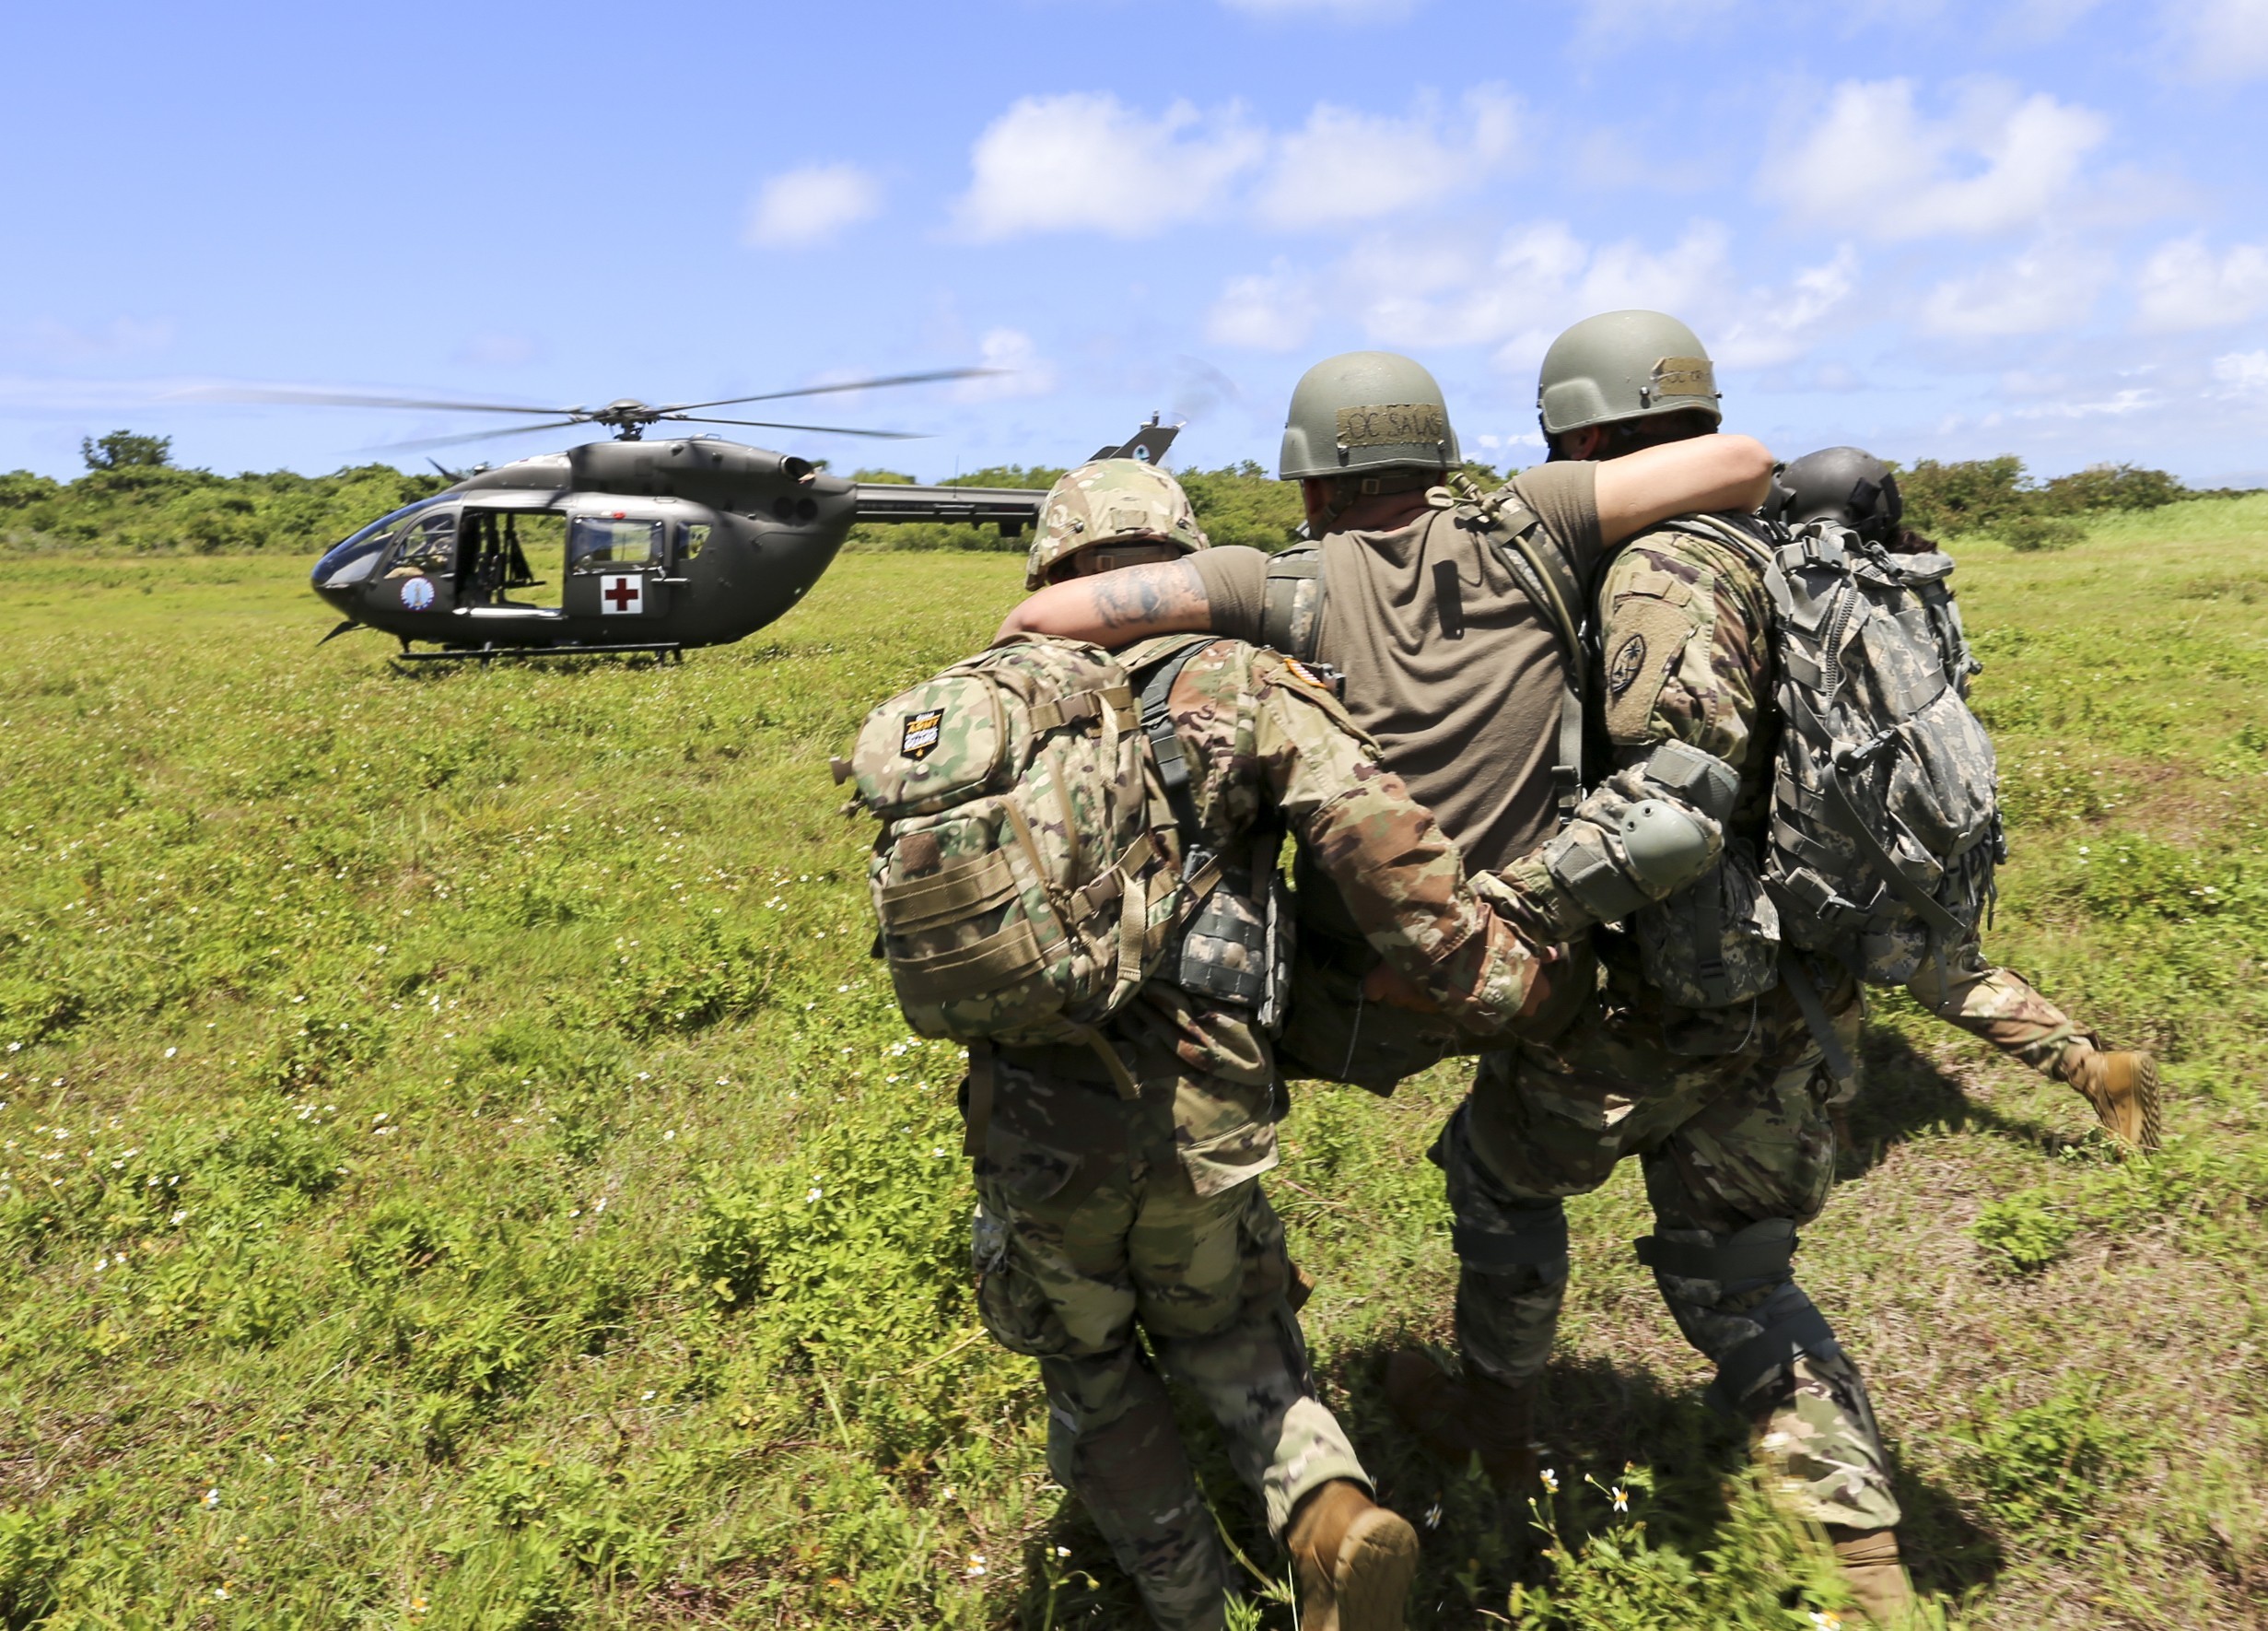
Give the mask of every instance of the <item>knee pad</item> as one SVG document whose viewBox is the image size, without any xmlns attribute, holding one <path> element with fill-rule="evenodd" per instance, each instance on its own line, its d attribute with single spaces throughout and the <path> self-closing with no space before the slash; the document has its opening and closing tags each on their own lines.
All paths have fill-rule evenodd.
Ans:
<svg viewBox="0 0 2268 1631">
<path fill-rule="evenodd" d="M 1729 1414 L 1747 1415 L 1740 1402 L 1759 1385 L 1805 1355 L 1824 1360 L 1842 1357 L 1831 1327 L 1793 1278 L 1792 1260 L 1799 1242 L 1793 1222 L 1774 1218 L 1703 1244 L 1646 1237 L 1635 1242 L 1640 1261 L 1654 1269 L 1660 1291 L 1694 1344 L 1717 1363 L 1717 1373 L 1705 1396 L 1713 1406 Z M 1717 1294 L 1706 1303 L 1672 1287 L 1671 1280 L 1713 1282 Z M 1729 1328 L 1725 1341 L 1713 1340 L 1716 1332 Z"/>
</svg>

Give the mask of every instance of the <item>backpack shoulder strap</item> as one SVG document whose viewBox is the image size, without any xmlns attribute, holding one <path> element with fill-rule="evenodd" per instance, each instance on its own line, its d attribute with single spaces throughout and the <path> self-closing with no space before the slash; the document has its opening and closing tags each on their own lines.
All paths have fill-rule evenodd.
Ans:
<svg viewBox="0 0 2268 1631">
<path fill-rule="evenodd" d="M 1127 653 L 1128 675 L 1139 689 L 1140 723 L 1167 803 L 1182 832 L 1185 854 L 1194 847 L 1198 828 L 1189 768 L 1169 712 L 1171 689 L 1185 667 L 1199 651 L 1219 641 L 1216 634 L 1149 640 Z"/>
<path fill-rule="evenodd" d="M 1327 592 L 1322 545 L 1310 541 L 1276 553 L 1268 560 L 1262 613 L 1260 644 L 1311 665 L 1318 660 L 1319 633 Z"/>
<path fill-rule="evenodd" d="M 1555 806 L 1563 826 L 1584 796 L 1584 748 L 1588 666 L 1585 577 L 1561 543 L 1507 484 L 1487 495 L 1461 473 L 1450 478 L 1460 496 L 1450 500 L 1455 522 L 1488 538 L 1552 628 L 1561 648 L 1564 670 L 1560 723 L 1553 765 Z"/>
</svg>

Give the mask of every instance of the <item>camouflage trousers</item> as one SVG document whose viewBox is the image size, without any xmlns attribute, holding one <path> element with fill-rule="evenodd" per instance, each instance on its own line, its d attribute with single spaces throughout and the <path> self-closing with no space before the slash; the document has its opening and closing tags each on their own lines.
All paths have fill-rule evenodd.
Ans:
<svg viewBox="0 0 2268 1631">
<path fill-rule="evenodd" d="M 2076 1023 L 2013 969 L 1986 965 L 1979 944 L 1972 940 L 1947 954 L 1942 971 L 1935 958 L 1925 958 L 1907 985 L 1908 992 L 1934 1015 L 1974 1035 L 2042 1074 L 2068 1080 L 2066 1069 L 2075 1056 L 2101 1046 L 2099 1038 Z"/>
<path fill-rule="evenodd" d="M 1596 1189 L 1626 1155 L 1641 1160 L 1656 1231 L 1638 1247 L 1683 1335 L 1719 1367 L 1711 1401 L 1748 1420 L 1787 1507 L 1816 1521 L 1871 1531 L 1899 1521 L 1884 1449 L 1859 1371 L 1793 1277 L 1795 1228 L 1818 1214 L 1832 1183 L 1836 1143 L 1828 1104 L 1833 1085 L 1794 1003 L 1775 992 L 1738 1016 L 1713 1058 L 1672 1051 L 1656 1016 L 1592 1015 L 1546 1051 L 1531 1047 L 1483 1056 L 1471 1095 L 1444 1130 L 1432 1154 L 1445 1173 L 1460 1264 L 1455 1331 L 1466 1365 L 1507 1382 L 1528 1383 L 1540 1376 L 1553 1344 L 1568 1273 L 1563 1198 Z M 1838 1030 L 1855 1035 L 1857 995 L 1846 983 L 1833 1006 Z"/>
<path fill-rule="evenodd" d="M 1254 1176 L 1225 1184 L 1216 1163 L 1200 1163 L 1196 1182 L 1176 1145 L 1173 1092 L 1147 1080 L 1141 1101 L 1122 1100 L 1109 1084 L 1035 1076 L 1001 1062 L 994 1112 L 978 1156 L 975 1253 L 980 1316 L 997 1342 L 1037 1359 L 1049 1409 L 1048 1463 L 1057 1479 L 1080 1496 L 1157 1623 L 1175 1631 L 1222 1625 L 1231 1576 L 1213 1519 L 1195 1483 L 1160 1373 L 1194 1390 L 1219 1426 L 1236 1473 L 1263 1496 L 1270 1529 L 1280 1535 L 1299 1498 L 1335 1477 L 1370 1483 L 1344 1432 L 1316 1395 L 1301 1332 L 1287 1297 L 1292 1282 L 1281 1226 Z"/>
</svg>

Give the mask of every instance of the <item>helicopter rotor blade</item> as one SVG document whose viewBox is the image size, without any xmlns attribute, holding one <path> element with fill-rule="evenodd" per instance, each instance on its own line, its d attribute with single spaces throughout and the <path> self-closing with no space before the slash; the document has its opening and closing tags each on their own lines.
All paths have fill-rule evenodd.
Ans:
<svg viewBox="0 0 2268 1631">
<path fill-rule="evenodd" d="M 510 405 L 403 397 L 391 395 L 278 388 L 209 387 L 193 389 L 176 393 L 179 399 L 228 403 L 406 408 L 410 409 L 502 413 L 546 416 L 579 415 L 583 411 L 580 407 Z"/>
<path fill-rule="evenodd" d="M 417 452 L 578 426 L 586 422 L 579 419 L 566 419 L 535 424 L 497 428 L 468 433 L 379 444 L 365 448 L 365 452 Z"/>
<path fill-rule="evenodd" d="M 926 440 L 931 433 L 906 432 L 716 417 L 673 413 L 664 417 L 672 421 L 742 426 L 889 440 Z"/>
<path fill-rule="evenodd" d="M 672 415 L 684 410 L 913 384 L 994 376 L 1009 370 L 988 368 L 959 368 L 828 384 L 716 401 L 666 405 L 662 411 Z"/>
</svg>

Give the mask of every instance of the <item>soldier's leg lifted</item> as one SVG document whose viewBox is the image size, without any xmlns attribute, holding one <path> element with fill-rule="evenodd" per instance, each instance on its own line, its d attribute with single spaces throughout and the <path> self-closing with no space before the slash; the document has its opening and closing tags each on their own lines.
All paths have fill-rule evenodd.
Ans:
<svg viewBox="0 0 2268 1631">
<path fill-rule="evenodd" d="M 2079 1024 L 2013 969 L 1988 965 L 1974 940 L 1951 951 L 1944 960 L 1925 958 L 1910 981 L 1907 990 L 1931 1012 L 2043 1074 L 2063 1081 L 2085 1097 L 2103 1128 L 2123 1144 L 2145 1150 L 2157 1149 L 2162 1133 L 2157 1063 L 2148 1052 L 2105 1050 L 2098 1035 Z"/>
</svg>

